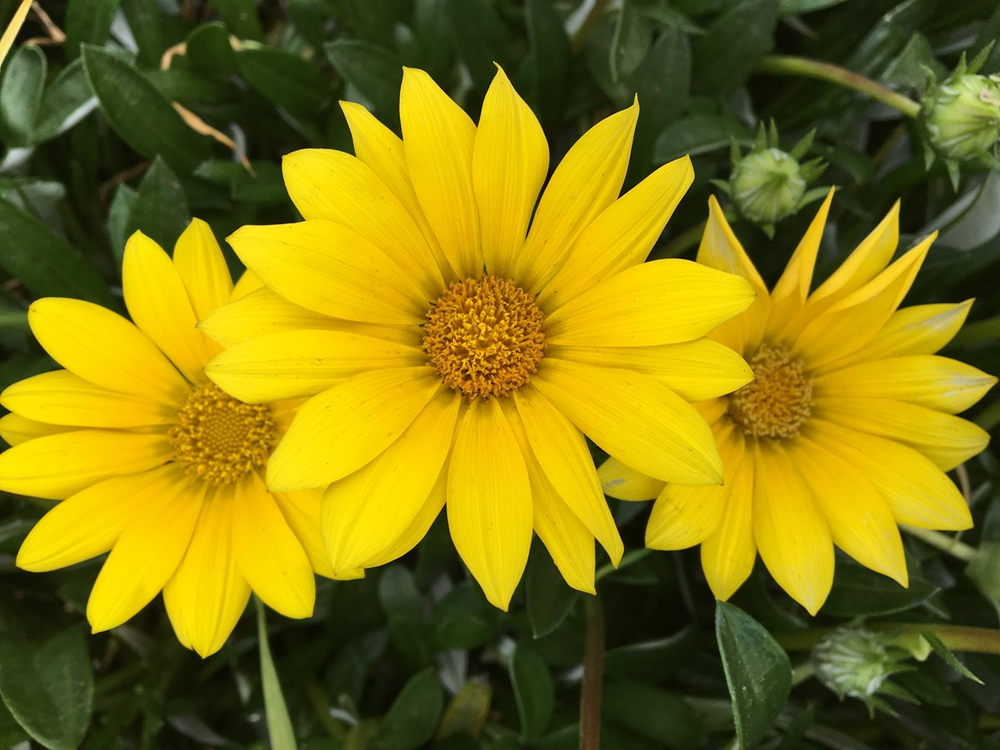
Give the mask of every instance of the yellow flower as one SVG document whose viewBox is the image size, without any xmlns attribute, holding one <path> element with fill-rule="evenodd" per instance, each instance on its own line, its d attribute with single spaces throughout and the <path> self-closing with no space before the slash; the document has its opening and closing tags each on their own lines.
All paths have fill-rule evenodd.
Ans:
<svg viewBox="0 0 1000 750">
<path fill-rule="evenodd" d="M 180 642 L 205 657 L 221 648 L 246 605 L 252 588 L 267 605 L 292 618 L 311 615 L 315 597 L 314 570 L 332 576 L 319 533 L 320 492 L 268 493 L 263 480 L 265 461 L 291 420 L 297 401 L 251 406 L 224 393 L 205 376 L 202 368 L 222 348 L 195 328 L 197 319 L 261 286 L 249 273 L 234 287 L 218 243 L 205 223 L 195 219 L 177 242 L 173 260 L 153 241 L 137 232 L 126 246 L 123 271 L 124 300 L 134 323 L 105 308 L 80 300 L 48 298 L 33 303 L 28 320 L 37 339 L 54 360 L 66 368 L 23 380 L 0 393 L 0 403 L 12 412 L 0 421 L 0 433 L 13 447 L 0 456 L 0 490 L 61 501 L 36 524 L 19 551 L 16 564 L 30 571 L 50 571 L 110 552 L 88 600 L 87 615 L 95 633 L 123 624 L 163 590 L 167 611 Z M 341 571 L 344 577 L 359 577 L 360 571 Z"/>
<path fill-rule="evenodd" d="M 740 274 L 756 288 L 758 298 L 745 313 L 720 327 L 711 337 L 744 354 L 757 379 L 730 396 L 697 405 L 711 423 L 727 468 L 724 487 L 688 487 L 652 481 L 613 459 L 600 468 L 602 483 L 609 495 L 631 500 L 657 498 L 646 532 L 646 545 L 658 549 L 682 549 L 700 544 L 703 569 L 716 597 L 727 600 L 750 574 L 758 551 L 777 584 L 814 615 L 830 592 L 834 570 L 834 544 L 862 564 L 907 586 L 908 576 L 897 523 L 923 528 L 957 530 L 972 526 L 968 505 L 945 473 L 983 450 L 989 435 L 972 423 L 954 416 L 977 402 L 997 379 L 960 362 L 934 355 L 957 333 L 972 303 L 921 305 L 898 310 L 934 239 L 931 235 L 890 265 L 898 240 L 898 204 L 832 275 L 810 294 L 815 261 L 832 196 L 832 190 L 770 294 L 729 226 L 715 199 L 710 199 L 710 216 L 698 254 L 699 263 Z"/>
<path fill-rule="evenodd" d="M 721 462 L 709 428 L 689 402 L 719 395 L 747 383 L 751 372 L 735 353 L 701 336 L 748 306 L 755 294 L 742 278 L 679 259 L 642 263 L 693 177 L 689 159 L 667 164 L 619 199 L 639 107 L 616 113 L 590 129 L 564 157 L 534 210 L 548 167 L 548 147 L 538 122 L 500 70 L 488 92 L 478 127 L 423 71 L 406 69 L 401 92 L 402 141 L 358 105 L 343 104 L 358 155 L 310 149 L 286 156 L 283 174 L 291 197 L 306 222 L 241 229 L 229 239 L 240 258 L 269 287 L 214 313 L 202 329 L 233 346 L 206 368 L 213 381 L 248 403 L 309 396 L 268 465 L 268 486 L 277 492 L 326 486 L 321 525 L 334 571 L 381 565 L 416 545 L 445 503 L 456 549 L 493 604 L 505 609 L 524 570 L 534 528 L 571 586 L 593 592 L 595 537 L 617 564 L 623 545 L 605 501 L 584 435 L 610 453 L 662 479 L 695 484 L 721 481 Z"/>
</svg>

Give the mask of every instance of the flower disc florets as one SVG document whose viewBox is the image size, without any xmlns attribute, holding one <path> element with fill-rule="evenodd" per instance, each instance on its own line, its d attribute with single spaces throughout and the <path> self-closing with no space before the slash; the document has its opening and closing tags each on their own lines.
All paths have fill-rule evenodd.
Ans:
<svg viewBox="0 0 1000 750">
<path fill-rule="evenodd" d="M 804 371 L 801 360 L 792 358 L 786 349 L 762 344 L 748 362 L 755 375 L 755 380 L 733 393 L 729 400 L 729 415 L 746 435 L 754 437 L 789 438 L 796 436 L 811 412 L 813 381 Z"/>
</svg>

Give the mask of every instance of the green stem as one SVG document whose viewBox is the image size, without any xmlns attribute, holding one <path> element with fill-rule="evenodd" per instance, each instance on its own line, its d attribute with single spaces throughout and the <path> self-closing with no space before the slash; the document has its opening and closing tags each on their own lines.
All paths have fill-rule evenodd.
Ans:
<svg viewBox="0 0 1000 750">
<path fill-rule="evenodd" d="M 969 562 L 976 556 L 977 552 L 976 548 L 962 542 L 956 538 L 940 532 L 902 525 L 901 529 L 924 542 L 962 561 Z"/>
<path fill-rule="evenodd" d="M 264 607 L 258 598 L 254 597 L 257 613 L 260 666 L 266 721 L 270 743 L 272 750 L 295 750 L 296 743 L 287 707 L 269 648 Z"/>
<path fill-rule="evenodd" d="M 28 319 L 26 311 L 14 310 L 0 311 L 0 328 L 19 328 L 28 329 Z"/>
<path fill-rule="evenodd" d="M 584 750 L 600 750 L 601 709 L 605 642 L 603 607 L 598 595 L 587 597 L 585 606 L 586 616 L 584 654 L 584 669 L 581 687 L 579 749 Z"/>
<path fill-rule="evenodd" d="M 763 58 L 757 68 L 759 72 L 813 78 L 834 83 L 865 94 L 895 109 L 908 117 L 916 117 L 920 110 L 920 104 L 864 76 L 830 63 L 803 57 L 780 55 L 768 55 Z"/>
<path fill-rule="evenodd" d="M 1000 654 L 1000 630 L 967 626 L 946 625 L 927 623 L 871 622 L 864 626 L 875 631 L 894 633 L 897 641 L 906 641 L 924 633 L 934 633 L 949 650 L 991 654 Z M 832 627 L 806 629 L 774 634 L 775 640 L 787 650 L 798 651 L 809 651 L 828 635 L 837 629 Z"/>
</svg>

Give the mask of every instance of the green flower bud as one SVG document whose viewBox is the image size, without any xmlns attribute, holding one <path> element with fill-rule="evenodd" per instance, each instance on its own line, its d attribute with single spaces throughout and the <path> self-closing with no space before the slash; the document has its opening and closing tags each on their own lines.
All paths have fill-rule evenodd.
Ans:
<svg viewBox="0 0 1000 750">
<path fill-rule="evenodd" d="M 771 225 L 795 213 L 806 191 L 806 181 L 801 174 L 799 162 L 787 153 L 776 148 L 769 148 L 763 151 L 750 153 L 738 161 L 734 168 L 730 184 L 732 197 L 740 213 L 748 219 L 758 224 Z"/>
<path fill-rule="evenodd" d="M 992 156 L 1000 138 L 1000 76 L 986 76 L 974 74 L 959 75 L 931 88 L 923 100 L 922 119 L 930 145 L 939 156 L 945 160 L 960 161 L 976 160 Z"/>
</svg>

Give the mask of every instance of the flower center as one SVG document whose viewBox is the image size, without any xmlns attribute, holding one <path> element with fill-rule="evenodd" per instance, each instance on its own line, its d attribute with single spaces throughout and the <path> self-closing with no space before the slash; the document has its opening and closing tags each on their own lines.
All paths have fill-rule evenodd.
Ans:
<svg viewBox="0 0 1000 750">
<path fill-rule="evenodd" d="M 454 282 L 432 305 L 424 325 L 423 347 L 443 381 L 453 389 L 462 393 L 471 401 L 476 398 L 506 397 L 527 383 L 543 356 L 544 348 L 543 314 L 532 297 L 513 282 L 493 275 Z"/>
<path fill-rule="evenodd" d="M 755 380 L 733 393 L 729 399 L 729 414 L 746 435 L 755 437 L 788 438 L 795 437 L 810 415 L 812 399 L 813 380 L 804 373 L 801 360 L 790 357 L 787 349 L 762 344 L 748 363 L 756 376 Z"/>
<path fill-rule="evenodd" d="M 265 464 L 273 443 L 275 423 L 267 406 L 247 404 L 225 393 L 212 383 L 195 388 L 178 414 L 178 422 L 167 432 L 175 451 L 175 459 L 186 466 L 187 472 L 215 485 L 231 483 Z"/>
</svg>

